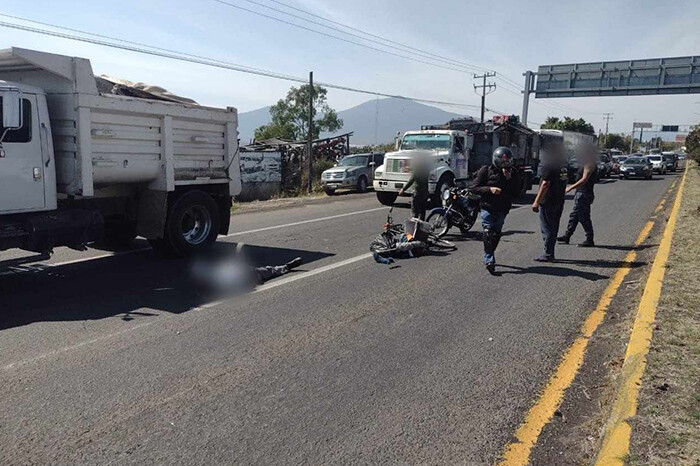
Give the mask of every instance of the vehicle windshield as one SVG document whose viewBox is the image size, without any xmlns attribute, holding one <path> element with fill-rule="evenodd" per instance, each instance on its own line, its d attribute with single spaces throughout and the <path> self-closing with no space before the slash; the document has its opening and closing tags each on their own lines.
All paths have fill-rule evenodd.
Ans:
<svg viewBox="0 0 700 466">
<path fill-rule="evenodd" d="M 618 156 L 618 161 L 621 163 L 625 162 L 628 158 L 629 157 L 621 156 L 619 158 Z"/>
<path fill-rule="evenodd" d="M 404 136 L 402 141 L 401 148 L 403 150 L 413 150 L 417 149 L 432 150 L 449 150 L 451 146 L 451 136 L 448 134 L 410 134 Z"/>
<path fill-rule="evenodd" d="M 645 160 L 643 158 L 639 157 L 631 157 L 627 159 L 626 159 L 624 163 L 627 164 L 631 165 L 634 164 L 645 164 Z"/>
<path fill-rule="evenodd" d="M 652 161 L 660 161 L 661 159 L 661 157 L 659 156 L 649 156 L 648 159 Z"/>
<path fill-rule="evenodd" d="M 368 156 L 346 156 L 339 162 L 339 166 L 347 167 L 348 166 L 356 167 L 359 166 L 366 166 L 368 161 Z"/>
</svg>

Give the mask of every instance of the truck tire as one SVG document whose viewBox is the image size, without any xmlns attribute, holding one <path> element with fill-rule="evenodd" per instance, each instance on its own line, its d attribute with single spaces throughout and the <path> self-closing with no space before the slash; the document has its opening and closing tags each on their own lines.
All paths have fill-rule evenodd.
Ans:
<svg viewBox="0 0 700 466">
<path fill-rule="evenodd" d="M 435 192 L 431 197 L 431 203 L 433 207 L 440 207 L 442 204 L 442 195 L 445 190 L 448 190 L 454 187 L 454 180 L 452 176 L 448 175 L 444 175 L 437 184 Z"/>
<path fill-rule="evenodd" d="M 126 248 L 134 241 L 137 236 L 136 231 L 136 223 L 126 220 L 121 220 L 119 221 L 106 221 L 104 227 L 104 233 L 102 238 L 97 244 L 109 250 L 118 250 Z"/>
<path fill-rule="evenodd" d="M 325 193 L 329 196 L 331 196 L 335 193 L 335 189 L 329 188 L 323 188 Z"/>
<path fill-rule="evenodd" d="M 393 206 L 398 196 L 398 193 L 390 192 L 377 191 L 376 193 L 378 201 L 382 204 L 388 206 Z"/>
<path fill-rule="evenodd" d="M 367 183 L 367 178 L 363 175 L 362 177 L 361 175 L 357 182 L 356 187 L 357 192 L 361 193 L 365 193 L 367 191 L 368 181 Z"/>
<path fill-rule="evenodd" d="M 218 206 L 212 197 L 203 191 L 195 190 L 188 192 L 177 198 L 169 209 L 163 239 L 150 240 L 156 254 L 162 257 L 186 257 L 197 253 L 209 247 L 217 238 L 220 226 L 220 218 Z"/>
</svg>

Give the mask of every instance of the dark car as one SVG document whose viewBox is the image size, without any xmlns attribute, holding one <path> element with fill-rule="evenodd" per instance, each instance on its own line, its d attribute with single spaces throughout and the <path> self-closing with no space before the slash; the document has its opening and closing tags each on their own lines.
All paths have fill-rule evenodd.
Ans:
<svg viewBox="0 0 700 466">
<path fill-rule="evenodd" d="M 662 157 L 663 163 L 666 165 L 667 171 L 674 172 L 677 170 L 678 164 L 678 159 L 677 155 L 673 152 L 663 152 Z"/>
<path fill-rule="evenodd" d="M 610 156 L 604 152 L 600 152 L 598 158 L 598 176 L 600 179 L 605 178 L 609 178 L 612 174 L 613 169 L 613 165 Z"/>
<path fill-rule="evenodd" d="M 647 157 L 632 155 L 623 162 L 620 167 L 620 173 L 619 175 L 620 179 L 626 179 L 634 177 L 640 177 L 646 179 L 652 179 L 652 175 L 653 173 L 651 161 Z"/>
</svg>

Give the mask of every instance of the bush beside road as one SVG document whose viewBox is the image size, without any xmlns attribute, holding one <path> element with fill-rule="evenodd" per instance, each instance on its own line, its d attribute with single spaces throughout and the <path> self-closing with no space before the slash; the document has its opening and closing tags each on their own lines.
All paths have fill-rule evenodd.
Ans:
<svg viewBox="0 0 700 466">
<path fill-rule="evenodd" d="M 698 278 L 700 274 L 700 244 L 696 235 L 700 228 L 700 169 L 697 162 L 689 162 L 686 185 L 657 313 L 654 334 L 647 362 L 647 368 L 643 378 L 637 414 L 632 420 L 632 435 L 630 453 L 625 459 L 628 464 L 651 464 L 698 465 L 700 460 L 700 298 Z"/>
</svg>

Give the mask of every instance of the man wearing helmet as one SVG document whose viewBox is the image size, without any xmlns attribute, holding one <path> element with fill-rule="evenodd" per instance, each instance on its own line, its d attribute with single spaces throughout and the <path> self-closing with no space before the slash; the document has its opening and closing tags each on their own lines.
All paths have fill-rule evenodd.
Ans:
<svg viewBox="0 0 700 466">
<path fill-rule="evenodd" d="M 493 152 L 491 165 L 482 167 L 477 173 L 475 182 L 472 191 L 481 195 L 481 216 L 483 231 L 484 254 L 483 259 L 484 264 L 490 273 L 494 273 L 496 264 L 495 251 L 499 243 L 505 219 L 511 208 L 513 200 L 519 195 L 521 188 L 521 179 L 518 171 L 514 166 L 514 158 L 510 149 L 506 147 L 499 147 Z"/>
</svg>

